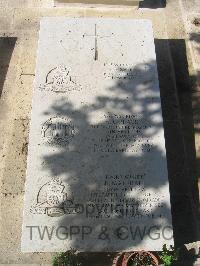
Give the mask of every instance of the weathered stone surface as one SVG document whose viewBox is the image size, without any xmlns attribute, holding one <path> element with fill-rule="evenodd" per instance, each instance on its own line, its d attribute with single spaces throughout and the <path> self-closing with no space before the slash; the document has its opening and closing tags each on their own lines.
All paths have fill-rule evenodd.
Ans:
<svg viewBox="0 0 200 266">
<path fill-rule="evenodd" d="M 161 250 L 163 243 L 172 244 L 171 217 L 164 135 L 153 36 L 151 23 L 147 20 L 83 19 L 43 18 L 41 25 L 33 100 L 28 159 L 22 242 L 22 251 L 58 251 L 74 248 L 87 251 L 112 251 L 136 249 Z"/>
</svg>

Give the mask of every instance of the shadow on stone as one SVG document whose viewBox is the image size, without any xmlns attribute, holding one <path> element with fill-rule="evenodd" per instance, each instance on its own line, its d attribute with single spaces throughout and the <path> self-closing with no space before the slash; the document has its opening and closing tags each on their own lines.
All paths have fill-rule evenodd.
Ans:
<svg viewBox="0 0 200 266">
<path fill-rule="evenodd" d="M 192 105 L 191 77 L 189 76 L 186 52 L 185 40 L 177 40 L 155 40 L 160 87 L 164 114 L 165 134 L 170 184 L 172 210 L 173 224 L 175 243 L 177 246 L 181 246 L 186 243 L 193 242 L 199 240 L 199 219 L 198 208 L 199 202 L 198 183 L 195 164 L 195 152 L 194 131 Z M 177 113 L 180 121 L 173 126 L 168 119 L 165 119 L 171 113 Z M 172 60 L 174 75 L 173 72 L 169 73 L 169 60 L 170 56 Z M 171 83 L 174 79 L 175 86 Z"/>
<path fill-rule="evenodd" d="M 195 168 L 194 135 L 191 102 L 190 79 L 188 72 L 185 45 L 184 40 L 160 40 L 156 39 L 155 42 L 163 114 L 169 178 L 175 246 L 181 246 L 186 243 L 195 241 L 199 239 L 198 230 L 198 191 Z M 69 177 L 83 176 L 83 180 L 88 174 L 87 169 L 90 168 L 90 176 L 95 175 L 101 176 L 103 171 L 97 160 L 87 152 L 87 147 L 91 139 L 106 139 L 104 128 L 112 124 L 115 114 L 109 113 L 106 120 L 94 125 L 100 129 L 94 132 L 89 139 L 85 129 L 89 128 L 93 126 L 90 121 L 90 113 L 99 111 L 112 109 L 119 110 L 131 114 L 133 106 L 119 96 L 125 95 L 130 99 L 139 102 L 141 107 L 140 114 L 140 120 L 147 116 L 149 119 L 148 123 L 152 125 L 153 131 L 148 134 L 143 127 L 138 134 L 138 139 L 149 138 L 155 134 L 161 126 L 160 122 L 153 119 L 160 110 L 155 108 L 150 111 L 148 107 L 153 92 L 150 78 L 155 62 L 148 62 L 145 66 L 141 64 L 136 66 L 132 74 L 140 76 L 147 77 L 145 85 L 150 94 L 144 96 L 140 88 L 141 79 L 134 80 L 134 91 L 131 80 L 125 78 L 131 73 L 127 68 L 119 69 L 119 75 L 124 79 L 116 82 L 115 86 L 108 88 L 107 96 L 97 96 L 94 104 L 77 108 L 70 102 L 65 99 L 59 102 L 55 102 L 47 112 L 47 115 L 59 114 L 59 116 L 70 118 L 72 123 L 79 126 L 74 138 L 76 141 L 72 142 L 72 151 L 63 147 L 55 153 L 51 154 L 46 154 L 43 159 L 45 168 L 49 170 L 51 176 L 66 175 L 65 183 L 71 182 Z M 126 156 L 120 150 L 123 143 L 120 139 L 116 141 L 114 149 L 118 151 L 112 164 L 114 164 L 117 172 L 124 173 L 124 169 L 131 169 L 131 165 L 137 165 L 149 159 L 144 152 L 138 155 Z M 75 195 L 80 189 L 80 185 L 89 195 L 92 187 L 98 187 L 98 191 L 103 191 L 104 187 L 101 182 L 97 183 L 91 182 L 92 178 L 90 180 L 86 179 L 81 182 L 73 181 L 70 186 Z M 165 185 L 162 178 L 158 178 L 156 185 L 148 180 L 145 186 L 156 190 Z M 159 165 L 165 159 L 161 150 L 157 147 L 152 146 Z M 121 218 L 121 225 L 123 225 L 123 216 L 110 219 L 110 226 L 114 225 L 117 220 Z M 156 208 L 148 214 L 152 217 L 159 215 L 160 209 Z M 66 215 L 60 221 L 60 227 L 64 224 L 68 224 L 68 219 Z M 121 118 L 116 116 L 115 121 L 116 126 L 120 127 L 122 122 Z M 104 164 L 108 169 L 106 154 L 102 153 Z M 70 223 L 76 224 L 76 219 L 80 219 L 76 213 Z M 170 212 L 168 206 L 163 205 L 162 212 Z M 133 138 L 129 136 L 127 140 L 127 145 L 133 142 Z M 142 243 L 142 239 L 134 240 L 134 245 Z M 79 242 L 74 238 L 74 247 L 79 246 Z M 126 193 L 121 198 L 122 202 L 126 201 Z M 99 221 L 95 220 L 94 226 L 100 226 Z M 121 135 L 126 134 L 126 130 L 122 128 Z M 57 162 L 61 162 L 62 167 L 57 167 Z M 141 203 L 135 198 L 136 205 Z M 156 225 L 152 219 L 152 226 Z M 154 103 L 160 100 L 155 98 Z M 112 203 L 117 204 L 119 199 Z M 138 117 L 134 119 L 139 123 Z M 87 205 L 87 202 L 80 202 Z"/>
<path fill-rule="evenodd" d="M 9 65 L 13 50 L 14 50 L 15 45 L 17 38 L 13 37 L 0 37 L 0 96 L 1 96 L 3 88 L 4 83 Z"/>
<path fill-rule="evenodd" d="M 111 201 L 113 206 L 128 204 L 129 200 L 128 194 L 132 191 L 131 184 L 125 193 L 121 193 L 120 198 L 116 197 L 114 191 L 103 198 L 104 190 L 109 188 L 110 181 L 116 189 L 117 183 L 121 184 L 121 180 L 113 176 L 118 175 L 124 176 L 128 170 L 135 166 L 136 171 L 142 171 L 141 166 L 146 164 L 149 159 L 149 148 L 153 151 L 152 165 L 156 162 L 158 166 L 164 164 L 165 156 L 160 146 L 148 143 L 149 140 L 159 133 L 162 126 L 162 121 L 154 119 L 160 114 L 160 97 L 154 90 L 152 74 L 155 70 L 155 61 L 144 64 L 139 64 L 132 70 L 122 67 L 118 69 L 117 76 L 121 78 L 115 82 L 114 86 L 107 89 L 107 96 L 97 96 L 93 104 L 81 107 L 77 109 L 73 104 L 65 99 L 55 102 L 45 114 L 49 116 L 53 114 L 58 114 L 62 117 L 67 117 L 73 125 L 77 125 L 78 128 L 71 143 L 71 151 L 67 148 L 62 147 L 59 152 L 44 155 L 44 167 L 48 169 L 52 176 L 58 176 L 65 175 L 65 183 L 70 185 L 71 190 L 75 197 L 71 199 L 71 207 L 73 210 L 73 204 L 80 204 L 87 207 L 88 202 L 80 201 L 78 191 L 82 190 L 86 196 L 92 193 L 93 188 L 96 188 L 100 196 L 97 203 L 102 206 L 107 204 L 109 209 Z M 90 225 L 96 230 L 101 226 L 112 224 L 116 227 L 123 226 L 125 222 L 134 217 L 138 223 L 138 218 L 139 213 L 125 213 L 123 209 L 119 209 L 117 214 L 113 215 L 108 208 L 108 213 L 91 213 L 93 220 L 85 214 L 88 219 L 90 218 Z M 165 217 L 165 223 L 170 225 L 170 208 L 163 202 L 162 207 L 158 205 L 146 213 L 143 217 L 148 216 L 151 227 L 157 226 L 158 217 L 162 217 L 161 212 Z M 145 189 L 159 190 L 167 185 L 167 180 L 160 177 L 161 173 L 155 168 L 153 177 L 157 181 L 153 183 L 150 177 L 145 179 Z M 136 247 L 144 241 L 143 237 L 138 236 L 133 241 L 129 231 L 129 241 L 122 241 L 119 236 L 118 250 L 128 249 L 133 242 Z M 103 110 L 108 112 L 104 121 L 97 123 L 93 125 L 90 121 L 91 114 L 102 112 Z M 134 152 L 127 157 L 125 149 L 132 147 L 137 150 L 136 145 L 141 145 L 141 153 Z M 81 220 L 77 210 L 70 218 L 70 224 L 76 224 Z M 135 134 L 128 133 L 130 125 L 138 125 L 137 134 L 137 139 L 135 139 Z M 139 116 L 135 116 L 133 112 L 134 103 L 140 106 Z M 65 214 L 60 222 L 60 226 L 69 223 L 69 218 Z M 142 203 L 139 198 L 135 197 L 133 199 L 136 210 Z M 99 155 L 94 154 L 88 151 L 93 142 Z M 73 247 L 78 249 L 80 242 L 73 238 Z M 87 250 L 94 248 L 91 246 L 96 244 L 93 239 L 92 243 L 87 243 Z M 116 128 L 119 135 L 118 139 L 114 139 L 115 135 L 112 131 L 116 132 Z M 173 124 L 178 122 L 176 114 L 172 114 L 174 118 Z M 105 183 L 103 178 L 106 174 L 108 179 Z M 119 114 L 129 114 L 127 118 Z M 132 79 L 126 78 L 134 76 L 134 84 Z M 155 108 L 151 108 L 152 104 L 152 98 Z M 144 230 L 143 225 L 141 225 L 141 230 Z M 52 145 L 56 142 L 53 139 Z M 108 156 L 111 151 L 112 156 Z M 62 164 L 62 168 L 57 166 Z M 92 126 L 93 130 L 89 130 Z M 94 174 L 95 178 L 91 178 Z M 74 177 L 74 179 L 68 177 Z"/>
<path fill-rule="evenodd" d="M 139 3 L 139 8 L 149 8 L 151 9 L 164 8 L 166 7 L 166 0 L 143 0 L 143 1 Z"/>
<path fill-rule="evenodd" d="M 194 32 L 190 34 L 190 40 L 196 42 L 196 43 L 200 43 L 200 33 L 194 33 Z M 199 27 L 200 29 L 200 26 L 198 26 Z M 200 48 L 199 51 L 200 53 Z"/>
</svg>

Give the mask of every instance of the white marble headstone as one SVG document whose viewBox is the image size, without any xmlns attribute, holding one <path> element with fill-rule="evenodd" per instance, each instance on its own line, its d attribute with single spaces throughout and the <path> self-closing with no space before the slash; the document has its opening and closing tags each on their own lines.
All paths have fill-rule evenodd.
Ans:
<svg viewBox="0 0 200 266">
<path fill-rule="evenodd" d="M 161 250 L 163 244 L 173 244 L 169 189 L 164 134 L 153 34 L 151 22 L 147 20 L 95 19 L 44 18 L 41 21 L 33 99 L 29 143 L 22 239 L 22 252 L 39 251 L 63 251 L 72 248 L 83 251 L 119 251 L 144 249 L 149 250 Z"/>
</svg>

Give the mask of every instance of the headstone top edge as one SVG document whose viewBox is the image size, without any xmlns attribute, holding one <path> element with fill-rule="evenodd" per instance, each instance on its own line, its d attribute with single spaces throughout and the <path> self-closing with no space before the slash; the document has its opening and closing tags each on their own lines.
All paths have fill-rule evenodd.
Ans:
<svg viewBox="0 0 200 266">
<path fill-rule="evenodd" d="M 119 21 L 123 23 L 129 22 L 134 23 L 143 23 L 148 24 L 152 26 L 152 20 L 148 19 L 143 19 L 125 18 L 106 18 L 90 17 L 78 18 L 80 17 L 75 18 L 60 16 L 62 17 L 53 16 L 51 17 L 42 17 L 40 20 L 40 24 L 46 23 L 46 22 L 50 21 L 59 20 L 61 22 L 66 20 L 67 21 L 74 21 L 74 19 L 78 21 L 91 21 L 91 22 L 95 20 L 100 22 L 101 21 Z"/>
</svg>

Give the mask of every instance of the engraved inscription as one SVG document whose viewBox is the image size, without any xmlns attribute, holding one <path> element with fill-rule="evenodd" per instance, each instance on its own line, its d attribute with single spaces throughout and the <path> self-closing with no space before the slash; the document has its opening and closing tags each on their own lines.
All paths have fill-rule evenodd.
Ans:
<svg viewBox="0 0 200 266">
<path fill-rule="evenodd" d="M 142 152 L 150 152 L 152 148 L 152 143 L 151 139 L 145 136 L 145 130 L 151 129 L 151 125 L 146 120 L 135 115 L 120 115 L 112 114 L 104 117 L 110 120 L 101 125 L 91 125 L 92 129 L 97 131 L 96 137 L 93 138 L 93 152 L 129 152 L 133 153 Z"/>
<path fill-rule="evenodd" d="M 143 85 L 152 85 L 154 81 L 155 77 L 155 75 L 154 73 L 148 74 L 147 73 L 149 70 L 149 65 L 142 64 L 140 67 L 132 67 L 134 66 L 129 64 L 123 63 L 104 63 L 103 76 L 103 78 L 107 79 L 120 80 L 120 82 L 123 82 L 127 80 L 135 80 L 135 81 L 140 78 L 141 79 L 141 70 L 142 68 L 142 72 L 146 72 L 146 75 L 142 77 L 143 81 L 142 82 Z M 141 84 L 141 80 L 140 81 Z"/>
<path fill-rule="evenodd" d="M 89 219 L 125 218 L 126 217 L 133 218 L 137 220 L 140 220 L 147 217 L 152 219 L 158 217 L 158 218 L 162 217 L 162 210 L 163 206 L 161 197 L 145 189 L 145 181 L 146 173 L 139 174 L 122 174 L 106 175 L 104 178 L 104 184 L 100 189 L 96 189 L 90 192 L 90 193 L 82 191 L 83 195 L 85 195 L 84 200 L 73 196 L 70 191 L 70 186 L 67 191 L 66 185 L 64 185 L 58 178 L 54 178 L 49 182 L 43 185 L 40 189 L 37 196 L 37 202 L 31 207 L 30 212 L 33 214 L 44 214 L 52 217 L 66 215 L 82 215 Z M 152 212 L 155 208 L 158 210 L 156 214 L 152 214 Z"/>
<path fill-rule="evenodd" d="M 53 178 L 51 181 L 43 185 L 40 189 L 37 196 L 37 200 L 36 204 L 31 207 L 30 212 L 33 214 L 46 214 L 53 217 L 56 216 L 60 216 L 64 214 L 63 207 L 63 203 L 67 198 L 67 193 L 65 193 L 65 187 L 59 179 L 60 178 Z"/>
<path fill-rule="evenodd" d="M 42 137 L 44 141 L 52 145 L 67 145 L 72 138 L 73 138 L 76 133 L 76 130 L 74 126 L 71 122 L 71 120 L 61 117 L 56 116 L 47 120 L 43 125 L 42 128 Z"/>
<path fill-rule="evenodd" d="M 130 217 L 138 220 L 147 217 L 152 218 L 158 217 L 162 217 L 162 209 L 163 207 L 161 197 L 145 189 L 145 182 L 146 173 L 140 174 L 120 174 L 106 175 L 104 181 L 104 185 L 101 190 L 92 191 L 90 194 L 89 201 L 96 205 L 96 210 L 88 216 L 91 218 L 117 218 Z M 158 210 L 156 215 L 151 213 L 156 207 Z"/>
<path fill-rule="evenodd" d="M 58 93 L 63 93 L 73 91 L 81 91 L 82 89 L 82 87 L 77 80 L 76 76 L 73 76 L 69 67 L 60 65 L 54 68 L 49 71 L 46 77 L 46 79 L 45 83 L 40 85 L 39 88 L 41 90 L 52 91 Z"/>
<path fill-rule="evenodd" d="M 133 67 L 128 64 L 122 64 L 124 63 L 119 64 L 115 63 L 104 63 L 105 70 L 103 74 L 104 78 L 109 79 L 120 79 L 118 80 L 124 79 L 128 79 L 130 80 L 135 78 L 137 74 Z M 124 70 L 127 73 L 125 74 L 124 75 Z"/>
</svg>

